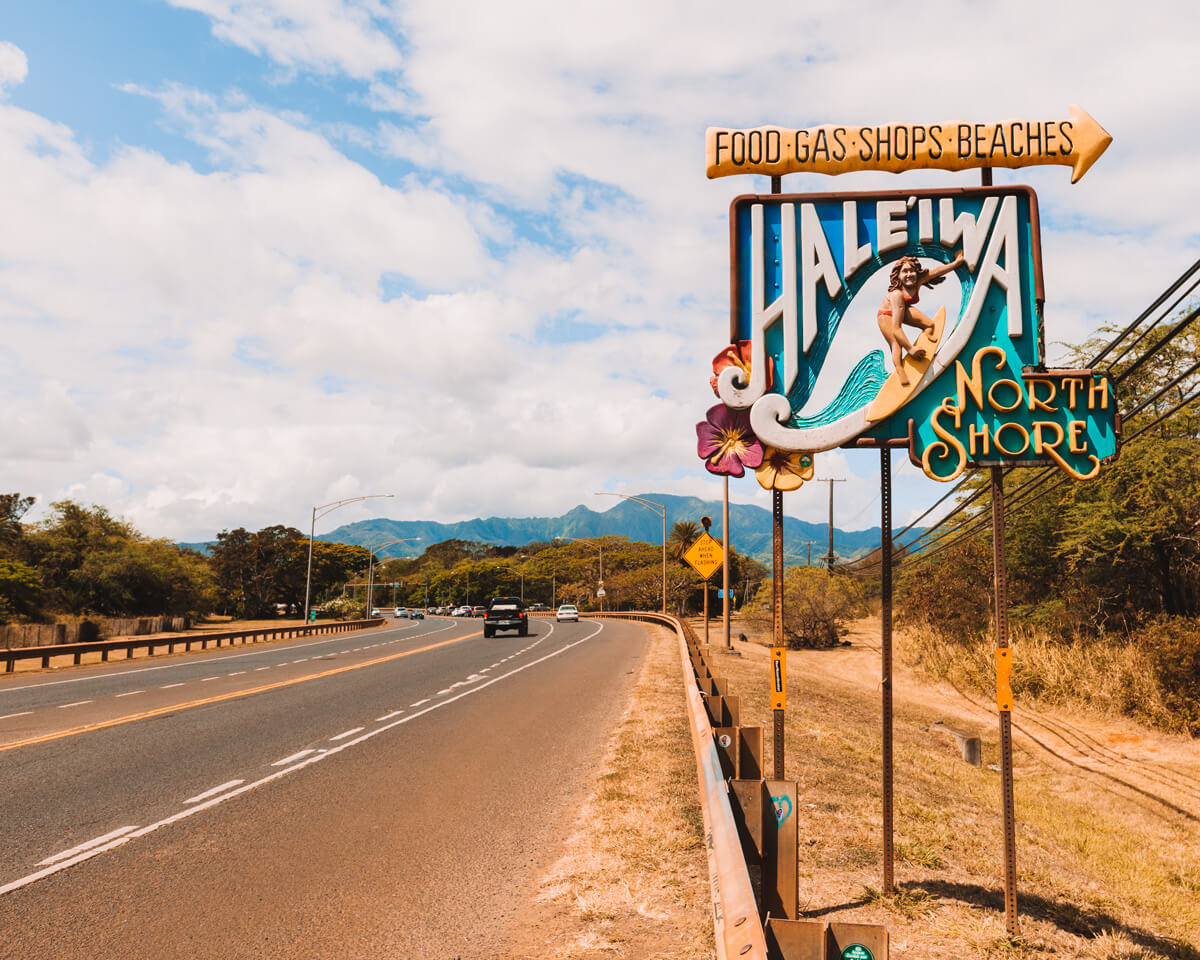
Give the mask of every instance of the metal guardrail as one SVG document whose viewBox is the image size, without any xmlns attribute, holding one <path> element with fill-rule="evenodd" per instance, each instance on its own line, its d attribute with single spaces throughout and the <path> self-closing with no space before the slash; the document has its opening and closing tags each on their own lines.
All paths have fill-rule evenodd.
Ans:
<svg viewBox="0 0 1200 960">
<path fill-rule="evenodd" d="M 309 625 L 271 627 L 252 630 L 169 637 L 137 637 L 35 647 L 0 648 L 0 658 L 5 664 L 5 673 L 13 673 L 18 660 L 40 659 L 42 669 L 48 669 L 52 657 L 71 655 L 75 665 L 81 664 L 83 654 L 101 652 L 101 662 L 107 662 L 112 651 L 125 651 L 125 659 L 132 659 L 135 649 L 146 648 L 149 656 L 155 655 L 156 649 L 169 654 L 181 647 L 188 652 L 197 644 L 206 650 L 211 642 L 218 648 L 225 644 L 233 646 L 240 640 L 242 645 L 259 641 L 338 633 L 377 626 L 385 622 L 382 617 L 362 620 Z"/>
<path fill-rule="evenodd" d="M 759 911 L 712 728 L 692 664 L 689 645 L 695 646 L 695 638 L 689 623 L 663 613 L 583 613 L 586 618 L 598 617 L 644 621 L 674 628 L 679 639 L 680 654 L 685 680 L 689 724 L 696 756 L 700 796 L 709 866 L 714 932 L 718 960 L 768 960 L 766 937 L 759 920 Z"/>
</svg>

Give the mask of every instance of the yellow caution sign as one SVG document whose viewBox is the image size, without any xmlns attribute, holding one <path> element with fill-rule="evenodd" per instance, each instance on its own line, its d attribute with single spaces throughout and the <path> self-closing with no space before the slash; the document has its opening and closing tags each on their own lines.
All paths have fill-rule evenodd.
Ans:
<svg viewBox="0 0 1200 960">
<path fill-rule="evenodd" d="M 722 566 L 724 559 L 724 551 L 721 543 L 705 532 L 693 543 L 683 555 L 683 559 L 706 581 Z"/>
<path fill-rule="evenodd" d="M 1011 679 L 1012 661 L 1010 648 L 997 648 L 996 653 L 996 671 L 997 703 L 998 709 L 1002 712 L 1012 712 L 1013 700 L 1011 688 Z"/>
<path fill-rule="evenodd" d="M 837 174 L 866 170 L 899 172 L 916 169 L 962 170 L 986 167 L 1018 168 L 1033 165 L 1057 164 L 1072 167 L 1072 183 L 1079 181 L 1113 139 L 1084 109 L 1072 104 L 1067 120 L 1014 120 L 992 123 L 949 122 L 928 124 L 898 123 L 879 125 L 827 125 L 799 129 L 771 126 L 743 129 L 711 127 L 706 130 L 706 161 L 708 178 L 750 173 L 775 176 L 798 172 Z"/>
<path fill-rule="evenodd" d="M 772 710 L 786 710 L 786 648 L 780 647 L 771 647 L 771 693 L 770 698 Z"/>
</svg>

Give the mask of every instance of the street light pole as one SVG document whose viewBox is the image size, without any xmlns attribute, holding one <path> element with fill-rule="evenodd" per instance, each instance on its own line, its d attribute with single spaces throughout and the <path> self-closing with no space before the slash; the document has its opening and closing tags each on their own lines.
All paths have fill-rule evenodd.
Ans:
<svg viewBox="0 0 1200 960">
<path fill-rule="evenodd" d="M 347 498 L 322 505 L 313 507 L 310 528 L 310 534 L 306 580 L 306 589 L 304 613 L 304 623 L 309 621 L 310 606 L 311 577 L 313 553 L 313 544 L 315 532 L 315 520 L 347 504 L 374 498 L 393 498 L 393 494 L 369 495 Z"/>
<path fill-rule="evenodd" d="M 662 613 L 667 614 L 667 571 L 666 548 L 666 509 L 665 505 L 634 496 L 617 493 L 599 492 L 594 495 L 608 495 L 620 497 L 627 500 L 631 500 L 642 504 L 660 516 L 662 523 Z"/>
<path fill-rule="evenodd" d="M 372 548 L 369 548 L 369 570 L 367 588 L 366 619 L 370 617 L 370 611 L 374 608 L 371 600 L 373 585 L 373 564 L 375 551 L 394 544 L 402 542 L 413 542 L 418 541 L 422 538 L 396 538 L 382 543 Z"/>
<path fill-rule="evenodd" d="M 598 588 L 596 596 L 601 602 L 601 610 L 603 610 L 603 599 L 605 595 L 603 580 L 603 542 L 601 538 L 599 542 L 599 575 Z M 554 540 L 563 540 L 573 542 L 583 542 L 588 543 L 593 542 L 594 538 L 583 538 L 555 537 Z"/>
</svg>

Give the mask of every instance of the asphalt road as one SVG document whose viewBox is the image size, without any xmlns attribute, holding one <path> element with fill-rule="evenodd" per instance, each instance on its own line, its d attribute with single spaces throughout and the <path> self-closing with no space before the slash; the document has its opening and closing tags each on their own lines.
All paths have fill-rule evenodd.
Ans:
<svg viewBox="0 0 1200 960">
<path fill-rule="evenodd" d="M 646 636 L 634 623 L 533 621 L 533 635 L 481 638 L 479 622 L 432 618 L 314 641 L 308 638 L 263 646 L 6 678 L 0 685 L 0 957 L 59 958 L 491 958 L 502 952 L 515 912 L 564 840 L 607 737 L 625 706 Z"/>
</svg>

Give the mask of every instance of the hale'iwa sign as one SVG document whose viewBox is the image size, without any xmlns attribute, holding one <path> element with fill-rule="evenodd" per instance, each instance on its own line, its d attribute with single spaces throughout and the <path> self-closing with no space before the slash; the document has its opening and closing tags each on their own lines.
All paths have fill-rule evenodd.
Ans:
<svg viewBox="0 0 1200 960">
<path fill-rule="evenodd" d="M 953 480 L 967 467 L 998 464 L 1055 465 L 1075 478 L 1088 479 L 1118 453 L 1120 423 L 1107 374 L 1086 370 L 1047 370 L 1043 365 L 1041 250 L 1036 195 L 1027 187 L 984 188 L 737 197 L 731 205 L 731 340 L 748 348 L 748 363 L 728 365 L 716 379 L 717 395 L 729 409 L 749 412 L 749 430 L 767 448 L 811 453 L 849 444 L 879 445 L 906 439 L 911 459 L 935 480 Z M 864 329 L 878 336 L 878 348 L 862 353 Z"/>
</svg>

